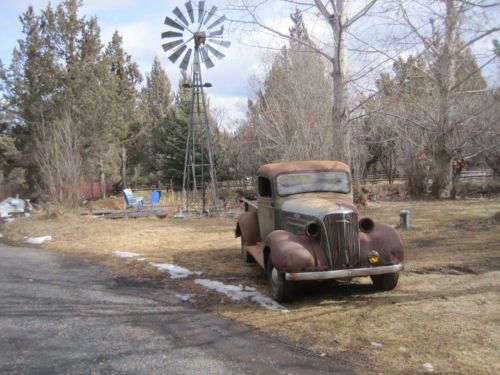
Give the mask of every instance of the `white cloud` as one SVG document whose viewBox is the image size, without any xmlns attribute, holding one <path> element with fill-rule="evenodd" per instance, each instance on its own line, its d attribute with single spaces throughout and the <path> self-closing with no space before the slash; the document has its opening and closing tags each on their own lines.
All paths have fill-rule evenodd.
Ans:
<svg viewBox="0 0 500 375">
<path fill-rule="evenodd" d="M 105 43 L 111 40 L 112 34 L 117 30 L 123 38 L 123 46 L 126 51 L 133 56 L 135 62 L 139 64 L 140 68 L 143 72 L 148 71 L 153 61 L 155 55 L 161 54 L 160 35 L 151 22 L 142 20 L 132 22 L 123 24 L 105 25 L 102 29 L 102 38 Z"/>
<path fill-rule="evenodd" d="M 222 118 L 222 125 L 225 129 L 230 131 L 235 130 L 234 127 L 238 121 L 244 119 L 245 117 L 247 106 L 247 98 L 243 96 L 235 96 L 209 95 L 210 105 L 211 109 L 218 113 Z"/>
</svg>

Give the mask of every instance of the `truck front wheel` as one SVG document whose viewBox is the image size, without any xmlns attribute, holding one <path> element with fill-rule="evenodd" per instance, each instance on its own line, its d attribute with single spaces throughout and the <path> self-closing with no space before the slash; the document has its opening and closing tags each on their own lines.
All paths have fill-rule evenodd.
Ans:
<svg viewBox="0 0 500 375">
<path fill-rule="evenodd" d="M 280 303 L 290 301 L 293 297 L 293 292 L 294 287 L 293 283 L 285 279 L 285 274 L 277 270 L 273 265 L 271 255 L 269 255 L 267 266 L 267 274 L 270 288 L 273 299 Z"/>
<path fill-rule="evenodd" d="M 398 282 L 399 275 L 399 271 L 395 273 L 391 273 L 378 275 L 374 275 L 370 276 L 373 284 L 376 289 L 379 290 L 383 291 L 387 291 L 391 290 L 395 288 Z"/>
</svg>

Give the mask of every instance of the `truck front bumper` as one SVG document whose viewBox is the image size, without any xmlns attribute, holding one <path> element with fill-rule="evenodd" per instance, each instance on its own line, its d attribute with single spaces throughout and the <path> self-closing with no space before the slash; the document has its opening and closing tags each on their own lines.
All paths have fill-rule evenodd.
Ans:
<svg viewBox="0 0 500 375">
<path fill-rule="evenodd" d="M 316 272 L 310 272 L 288 273 L 285 274 L 286 280 L 295 281 L 320 280 L 337 279 L 359 277 L 399 272 L 404 268 L 404 264 L 396 264 L 394 265 L 384 266 L 364 268 L 347 269 Z"/>
</svg>

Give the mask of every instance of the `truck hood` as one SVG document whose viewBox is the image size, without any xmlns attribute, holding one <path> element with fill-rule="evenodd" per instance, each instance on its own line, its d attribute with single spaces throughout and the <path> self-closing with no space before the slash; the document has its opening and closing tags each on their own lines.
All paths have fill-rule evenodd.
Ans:
<svg viewBox="0 0 500 375">
<path fill-rule="evenodd" d="M 282 211 L 301 214 L 309 216 L 313 216 L 322 219 L 325 215 L 336 212 L 357 212 L 357 208 L 349 198 L 351 197 L 333 193 L 310 193 L 287 197 L 281 206 Z"/>
</svg>

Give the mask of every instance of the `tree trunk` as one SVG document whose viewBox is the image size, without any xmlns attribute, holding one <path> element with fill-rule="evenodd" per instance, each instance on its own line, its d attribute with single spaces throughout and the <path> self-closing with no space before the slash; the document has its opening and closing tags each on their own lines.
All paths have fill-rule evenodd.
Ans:
<svg viewBox="0 0 500 375">
<path fill-rule="evenodd" d="M 125 145 L 121 145 L 121 170 L 122 186 L 122 190 L 126 189 L 127 187 L 126 167 L 126 150 Z"/>
<path fill-rule="evenodd" d="M 465 166 L 465 161 L 464 157 L 459 159 L 452 163 L 452 168 L 453 168 L 452 172 L 453 174 L 451 182 L 450 197 L 450 199 L 455 200 L 456 200 L 457 196 L 457 186 L 459 177 L 462 171 Z"/>
<path fill-rule="evenodd" d="M 439 107 L 438 122 L 433 150 L 435 169 L 433 175 L 433 183 L 432 190 L 435 197 L 439 199 L 442 195 L 449 196 L 452 183 L 452 163 L 453 157 L 449 152 L 447 148 L 447 142 L 452 135 L 453 131 L 450 118 L 451 112 L 451 91 L 454 79 L 456 60 L 455 52 L 458 41 L 457 31 L 458 25 L 457 5 L 455 0 L 446 0 L 446 23 L 444 43 L 442 48 L 442 52 L 438 59 L 438 72 L 436 77 L 438 84 L 438 90 L 439 94 L 438 103 Z"/>
<path fill-rule="evenodd" d="M 433 177 L 432 192 L 435 198 L 438 199 L 444 197 L 450 197 L 452 187 L 453 173 L 452 157 L 446 153 L 442 153 L 434 156 L 435 165 L 433 173 Z"/>
<path fill-rule="evenodd" d="M 102 159 L 99 162 L 99 171 L 100 179 L 101 195 L 102 199 L 105 199 L 106 197 L 106 186 L 104 168 L 104 163 Z"/>
<path fill-rule="evenodd" d="M 348 97 L 346 81 L 347 53 L 345 35 L 343 28 L 346 18 L 346 11 L 343 0 L 337 1 L 337 16 L 331 19 L 331 27 L 334 33 L 335 44 L 335 51 L 333 59 L 331 61 L 333 69 L 332 71 L 333 85 L 333 109 L 332 113 L 333 129 L 333 143 L 334 147 L 332 155 L 335 160 L 339 160 L 349 164 L 351 155 L 350 148 L 351 133 L 348 124 Z"/>
</svg>

